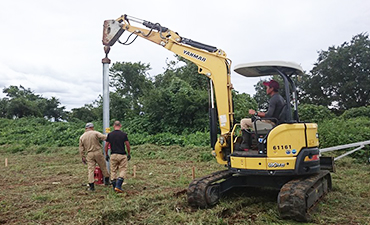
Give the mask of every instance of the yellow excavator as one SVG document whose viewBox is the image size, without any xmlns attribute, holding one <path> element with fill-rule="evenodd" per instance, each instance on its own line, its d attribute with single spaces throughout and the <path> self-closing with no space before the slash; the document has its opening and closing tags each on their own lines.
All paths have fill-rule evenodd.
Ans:
<svg viewBox="0 0 370 225">
<path fill-rule="evenodd" d="M 330 191 L 332 184 L 330 172 L 334 171 L 333 158 L 320 156 L 317 124 L 299 121 L 296 86 L 293 81 L 293 77 L 303 75 L 303 70 L 299 65 L 291 62 L 275 61 L 242 64 L 235 66 L 234 72 L 246 77 L 253 77 L 279 75 L 282 79 L 285 87 L 284 93 L 286 104 L 282 110 L 285 120 L 276 126 L 263 121 L 267 119 L 272 120 L 276 118 L 261 118 L 256 116 L 252 118 L 253 124 L 251 150 L 245 152 L 240 148 L 243 138 L 236 133 L 241 126 L 234 121 L 231 76 L 231 61 L 223 50 L 181 36 L 177 33 L 161 25 L 126 15 L 123 15 L 117 19 L 104 21 L 103 32 L 103 43 L 107 55 L 109 50 L 119 39 L 125 31 L 131 35 L 135 35 L 155 43 L 194 63 L 198 66 L 198 73 L 208 77 L 211 84 L 211 106 L 209 110 L 210 116 L 210 131 L 212 152 L 218 163 L 224 165 L 227 169 L 199 178 L 194 179 L 189 185 L 187 192 L 188 202 L 190 206 L 197 208 L 206 208 L 214 206 L 224 194 L 236 187 L 252 187 L 271 188 L 280 190 L 277 201 L 280 217 L 302 221 L 307 221 L 310 217 L 310 212 L 324 195 Z M 131 23 L 138 23 L 140 27 L 131 25 Z M 220 134 L 218 134 L 217 123 L 219 127 Z"/>
</svg>

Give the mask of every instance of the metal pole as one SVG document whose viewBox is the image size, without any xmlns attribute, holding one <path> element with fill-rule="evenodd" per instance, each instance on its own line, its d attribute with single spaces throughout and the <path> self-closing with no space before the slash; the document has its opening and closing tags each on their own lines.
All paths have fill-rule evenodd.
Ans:
<svg viewBox="0 0 370 225">
<path fill-rule="evenodd" d="M 105 46 L 104 48 L 106 55 L 106 57 L 102 59 L 103 67 L 103 132 L 106 136 L 110 131 L 110 129 L 109 122 L 110 121 L 109 114 L 109 65 L 111 61 L 108 57 L 108 55 L 110 48 L 109 46 Z M 108 160 L 106 163 L 108 171 L 110 171 L 110 164 Z M 105 158 L 106 154 L 105 151 L 103 151 Z M 105 142 L 103 142 L 103 146 L 105 146 Z"/>
<path fill-rule="evenodd" d="M 365 147 L 366 146 L 362 145 L 361 146 L 355 149 L 345 153 L 335 158 L 334 157 L 334 161 L 338 160 L 344 157 L 357 151 Z"/>
<path fill-rule="evenodd" d="M 210 90 L 211 94 L 210 92 L 211 104 L 211 108 L 214 108 L 215 107 L 214 102 L 214 98 L 213 83 L 211 79 L 209 80 L 210 82 Z"/>
<path fill-rule="evenodd" d="M 367 141 L 354 143 L 343 145 L 337 146 L 321 149 L 320 150 L 320 154 L 326 152 L 334 151 L 339 150 L 355 147 L 359 146 L 361 146 L 357 148 L 343 154 L 335 158 L 334 157 L 334 161 L 338 160 L 361 149 L 365 147 L 365 145 L 370 145 L 370 140 Z M 368 162 L 370 162 L 370 158 L 368 158 Z"/>
<path fill-rule="evenodd" d="M 367 141 L 354 143 L 343 145 L 331 147 L 320 149 L 320 153 L 328 152 L 333 151 L 340 150 L 348 148 L 360 146 L 365 145 L 370 145 L 370 140 Z"/>
</svg>

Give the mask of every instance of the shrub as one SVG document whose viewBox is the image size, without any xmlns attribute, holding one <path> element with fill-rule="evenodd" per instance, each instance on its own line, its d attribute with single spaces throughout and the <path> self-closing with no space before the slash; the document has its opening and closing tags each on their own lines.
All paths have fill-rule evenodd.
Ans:
<svg viewBox="0 0 370 225">
<path fill-rule="evenodd" d="M 330 120 L 326 120 L 318 124 L 318 130 L 319 134 L 320 146 L 322 148 L 348 144 L 370 140 L 370 119 L 366 117 L 359 117 L 357 118 L 352 118 L 348 119 L 336 118 Z M 366 148 L 358 151 L 351 155 L 352 157 L 363 160 L 366 153 Z"/>
<path fill-rule="evenodd" d="M 0 117 L 0 145 L 13 145 L 26 147 L 31 146 L 58 147 L 73 146 L 78 146 L 79 142 L 79 138 L 84 132 L 84 122 L 79 121 L 75 122 L 53 122 L 40 118 L 4 119 Z M 167 132 L 150 135 L 146 132 L 140 132 L 138 128 L 136 133 L 129 129 L 124 129 L 128 134 L 129 140 L 131 145 L 153 144 L 165 146 L 175 145 L 184 146 L 209 146 L 209 136 L 208 132 L 201 132 L 189 133 L 178 135 Z M 93 121 L 96 130 L 102 133 L 103 127 L 101 121 Z M 43 148 L 39 148 L 36 152 L 41 153 L 46 150 Z M 11 151 L 22 151 L 17 147 Z"/>
<path fill-rule="evenodd" d="M 335 116 L 327 107 L 319 105 L 320 106 L 309 104 L 301 104 L 303 105 L 299 105 L 298 108 L 299 116 L 301 121 L 318 123 L 319 122 L 328 119 L 334 118 Z"/>
<path fill-rule="evenodd" d="M 366 117 L 370 118 L 370 106 L 364 106 L 356 108 L 352 108 L 350 109 L 345 111 L 341 116 L 341 118 L 345 119 L 361 117 Z"/>
<path fill-rule="evenodd" d="M 200 155 L 200 161 L 202 162 L 206 162 L 214 160 L 214 156 L 208 151 L 209 152 L 201 152 Z"/>
<path fill-rule="evenodd" d="M 160 133 L 153 135 L 146 133 L 134 133 L 132 134 L 128 133 L 129 139 L 131 145 L 152 144 L 167 146 L 173 145 L 186 146 L 210 146 L 210 138 L 208 132 L 201 132 L 189 133 L 191 134 L 186 133 L 178 135 L 167 132 L 163 133 Z"/>
<path fill-rule="evenodd" d="M 24 145 L 20 145 L 17 144 L 9 146 L 6 150 L 8 151 L 6 152 L 13 153 L 18 153 L 22 152 L 26 150 L 26 147 Z"/>
<path fill-rule="evenodd" d="M 327 120 L 319 123 L 318 129 L 320 137 L 320 147 L 327 147 L 346 144 L 363 141 L 370 140 L 370 119 L 363 117 L 359 117 L 357 118 L 353 118 L 346 120 L 339 118 L 335 118 L 331 120 Z"/>
<path fill-rule="evenodd" d="M 80 135 L 84 132 L 83 124 L 81 123 L 51 122 L 45 119 L 39 118 L 31 118 L 9 119 L 5 119 L 1 118 L 0 121 L 0 145 L 11 144 L 22 145 L 27 147 L 33 145 L 56 146 L 74 146 L 78 145 L 78 139 Z"/>
</svg>

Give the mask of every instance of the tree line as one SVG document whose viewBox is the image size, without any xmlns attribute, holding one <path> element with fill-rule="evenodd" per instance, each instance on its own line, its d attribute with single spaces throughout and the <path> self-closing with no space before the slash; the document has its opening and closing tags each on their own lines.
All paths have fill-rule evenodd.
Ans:
<svg viewBox="0 0 370 225">
<path fill-rule="evenodd" d="M 12 86 L 4 88 L 2 92 L 6 94 L 6 97 L 0 99 L 0 117 L 12 119 L 12 118 L 33 117 L 43 117 L 49 119 L 54 119 L 57 121 L 62 120 L 66 115 L 65 107 L 60 105 L 60 101 L 54 97 L 49 98 L 45 98 L 40 95 L 36 94 L 31 90 L 29 88 L 27 89 L 21 85 L 19 87 L 10 85 Z"/>
<path fill-rule="evenodd" d="M 178 134 L 208 131 L 209 82 L 207 77 L 198 74 L 197 66 L 181 57 L 177 57 L 176 60 L 168 62 L 164 72 L 154 77 L 149 76 L 150 64 L 139 62 L 117 62 L 112 65 L 109 72 L 111 89 L 110 96 L 110 119 L 115 120 L 121 120 L 130 132 L 141 132 L 152 134 L 167 132 Z M 332 46 L 325 50 L 318 52 L 318 58 L 313 67 L 305 76 L 295 78 L 298 88 L 300 104 L 321 106 L 337 115 L 342 114 L 349 109 L 368 106 L 370 102 L 369 94 L 370 86 L 370 40 L 368 34 L 362 33 L 353 37 L 350 42 L 345 42 L 339 46 Z M 45 98 L 22 86 L 10 86 L 3 89 L 6 96 L 0 100 L 0 117 L 5 118 L 40 117 L 57 121 L 95 121 L 102 119 L 102 96 L 93 102 L 67 112 L 56 97 Z M 233 90 L 235 120 L 238 121 L 246 115 L 249 108 L 260 109 L 266 109 L 267 96 L 261 80 L 255 85 L 256 93 L 253 97 L 247 94 Z"/>
</svg>

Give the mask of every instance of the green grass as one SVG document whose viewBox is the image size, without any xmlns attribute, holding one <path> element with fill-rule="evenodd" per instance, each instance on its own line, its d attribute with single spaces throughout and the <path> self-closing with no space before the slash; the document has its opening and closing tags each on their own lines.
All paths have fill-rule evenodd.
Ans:
<svg viewBox="0 0 370 225">
<path fill-rule="evenodd" d="M 108 187 L 98 185 L 93 193 L 86 191 L 87 173 L 87 167 L 81 163 L 77 147 L 47 148 L 37 152 L 38 147 L 27 148 L 20 152 L 10 153 L 5 145 L 0 148 L 0 213 L 0 224 L 262 224 L 305 224 L 280 219 L 278 214 L 276 201 L 277 197 L 277 191 L 256 189 L 237 190 L 221 199 L 220 203 L 213 208 L 202 210 L 194 209 L 188 206 L 185 190 L 192 179 L 192 166 L 196 171 L 196 178 L 225 168 L 204 156 L 211 150 L 205 147 L 198 148 L 192 147 L 142 145 L 132 147 L 132 159 L 129 163 L 127 184 L 123 186 L 125 192 L 122 196 L 116 194 Z M 338 162 L 337 173 L 333 174 L 333 190 L 325 197 L 313 215 L 313 221 L 307 224 L 370 224 L 370 191 L 368 187 L 370 180 L 369 164 L 356 164 L 349 156 Z M 133 175 L 133 168 L 134 164 L 137 169 L 135 179 Z M 4 166 L 4 159 L 8 157 L 8 167 Z"/>
</svg>

